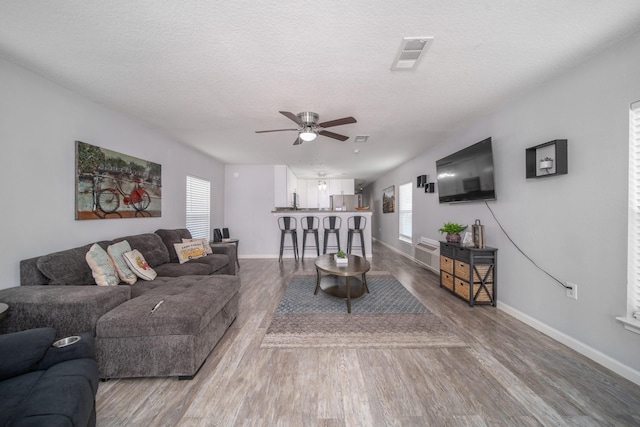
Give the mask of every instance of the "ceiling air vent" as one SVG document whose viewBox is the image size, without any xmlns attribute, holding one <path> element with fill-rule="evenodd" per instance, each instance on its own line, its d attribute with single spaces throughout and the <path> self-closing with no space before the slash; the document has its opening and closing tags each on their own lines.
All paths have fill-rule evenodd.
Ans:
<svg viewBox="0 0 640 427">
<path fill-rule="evenodd" d="M 369 135 L 356 135 L 354 142 L 359 143 L 363 143 L 367 141 L 369 137 Z"/>
<path fill-rule="evenodd" d="M 391 70 L 397 71 L 410 70 L 415 69 L 420 59 L 426 51 L 433 41 L 433 37 L 404 37 L 397 54 L 392 65 Z"/>
</svg>

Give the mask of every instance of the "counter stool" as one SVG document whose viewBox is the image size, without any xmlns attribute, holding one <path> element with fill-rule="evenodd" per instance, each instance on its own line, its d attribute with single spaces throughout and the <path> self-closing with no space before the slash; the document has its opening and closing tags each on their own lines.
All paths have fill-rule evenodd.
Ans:
<svg viewBox="0 0 640 427">
<path fill-rule="evenodd" d="M 317 255 L 319 257 L 319 238 L 318 233 L 319 225 L 319 221 L 318 217 L 312 216 L 301 217 L 301 222 L 303 233 L 303 239 L 302 260 L 304 260 L 305 251 L 306 247 L 306 240 L 308 233 L 314 236 Z"/>
<path fill-rule="evenodd" d="M 347 253 L 351 254 L 352 248 L 353 238 L 354 234 L 359 234 L 360 238 L 362 256 L 366 259 L 364 237 L 363 232 L 366 227 L 366 217 L 362 216 L 353 216 L 348 218 L 347 224 L 348 226 L 348 234 Z"/>
<path fill-rule="evenodd" d="M 281 231 L 281 237 L 279 257 L 279 262 L 282 262 L 283 249 L 289 249 L 293 250 L 294 258 L 297 262 L 299 256 L 298 254 L 297 231 L 297 222 L 296 218 L 288 216 L 283 216 L 278 218 L 278 225 Z M 292 240 L 292 246 L 284 246 L 285 237 L 288 233 Z"/>
<path fill-rule="evenodd" d="M 336 248 L 338 253 L 340 250 L 340 230 L 342 221 L 340 217 L 334 216 L 328 216 L 323 218 L 324 238 L 323 250 L 323 254 L 327 254 L 327 248 L 333 249 Z M 334 234 L 336 238 L 337 246 L 328 246 L 328 239 L 330 234 Z"/>
</svg>

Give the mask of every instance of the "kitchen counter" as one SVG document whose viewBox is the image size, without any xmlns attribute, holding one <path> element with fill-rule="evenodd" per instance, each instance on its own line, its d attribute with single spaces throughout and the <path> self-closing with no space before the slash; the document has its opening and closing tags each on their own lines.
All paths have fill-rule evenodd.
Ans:
<svg viewBox="0 0 640 427">
<path fill-rule="evenodd" d="M 301 208 L 302 209 L 278 209 L 271 211 L 274 214 L 281 214 L 302 213 L 307 214 L 312 213 L 326 216 L 327 215 L 339 214 L 350 213 L 372 213 L 371 209 L 363 210 L 355 210 L 335 211 L 328 209 L 325 210 Z"/>
<path fill-rule="evenodd" d="M 348 228 L 347 221 L 349 217 L 360 215 L 366 217 L 366 225 L 363 234 L 367 258 L 371 259 L 372 240 L 371 233 L 371 223 L 372 211 L 368 210 L 332 211 L 333 210 L 301 209 L 296 210 L 290 209 L 288 210 L 273 210 L 272 213 L 276 219 L 274 223 L 275 230 L 274 235 L 276 238 L 275 242 L 279 248 L 280 240 L 280 233 L 277 223 L 277 217 L 282 216 L 290 216 L 297 219 L 298 233 L 298 244 L 301 258 L 303 249 L 302 245 L 303 237 L 301 218 L 308 216 L 314 216 L 319 218 L 320 225 L 318 229 L 320 254 L 322 254 L 324 238 L 323 218 L 329 216 L 337 216 L 341 218 L 342 222 L 340 233 L 340 248 L 346 252 L 347 248 Z M 307 242 L 306 258 L 315 259 L 316 255 L 314 238 L 308 235 Z M 356 255 L 361 255 L 360 246 L 360 240 L 359 236 L 354 236 L 353 253 Z M 329 245 L 335 245 L 335 236 L 329 236 Z M 284 256 L 292 258 L 294 254 L 290 251 L 285 251 Z M 285 245 L 289 244 L 288 236 L 285 241 Z M 333 252 L 337 250 L 327 250 Z"/>
</svg>

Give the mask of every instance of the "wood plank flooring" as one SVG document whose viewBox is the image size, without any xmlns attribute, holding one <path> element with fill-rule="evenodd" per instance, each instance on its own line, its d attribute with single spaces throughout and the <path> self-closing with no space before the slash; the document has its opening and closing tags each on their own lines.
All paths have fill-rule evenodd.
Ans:
<svg viewBox="0 0 640 427">
<path fill-rule="evenodd" d="M 286 258 L 280 265 L 277 259 L 242 259 L 240 274 L 242 282 L 239 316 L 213 351 L 196 377 L 190 381 L 162 378 L 112 380 L 100 384 L 97 399 L 98 426 L 486 426 L 640 426 L 640 387 L 626 380 L 493 307 L 485 306 L 470 308 L 466 303 L 440 288 L 436 274 L 374 242 L 372 270 L 390 272 L 433 312 L 439 315 L 469 343 L 469 347 L 417 349 L 260 349 L 260 343 L 289 280 L 296 271 L 314 272 L 313 257 L 298 263 Z"/>
</svg>

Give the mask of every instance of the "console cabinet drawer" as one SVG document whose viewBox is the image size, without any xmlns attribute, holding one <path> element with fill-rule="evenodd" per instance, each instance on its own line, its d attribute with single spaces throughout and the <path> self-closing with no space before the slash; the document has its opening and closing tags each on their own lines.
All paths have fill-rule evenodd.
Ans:
<svg viewBox="0 0 640 427">
<path fill-rule="evenodd" d="M 448 289 L 452 291 L 453 291 L 454 287 L 454 280 L 453 275 L 445 272 L 443 272 L 441 281 L 443 286 Z"/>
<path fill-rule="evenodd" d="M 440 260 L 440 270 L 443 271 L 453 274 L 454 264 L 454 263 L 453 259 L 446 257 L 441 255 Z"/>
</svg>

